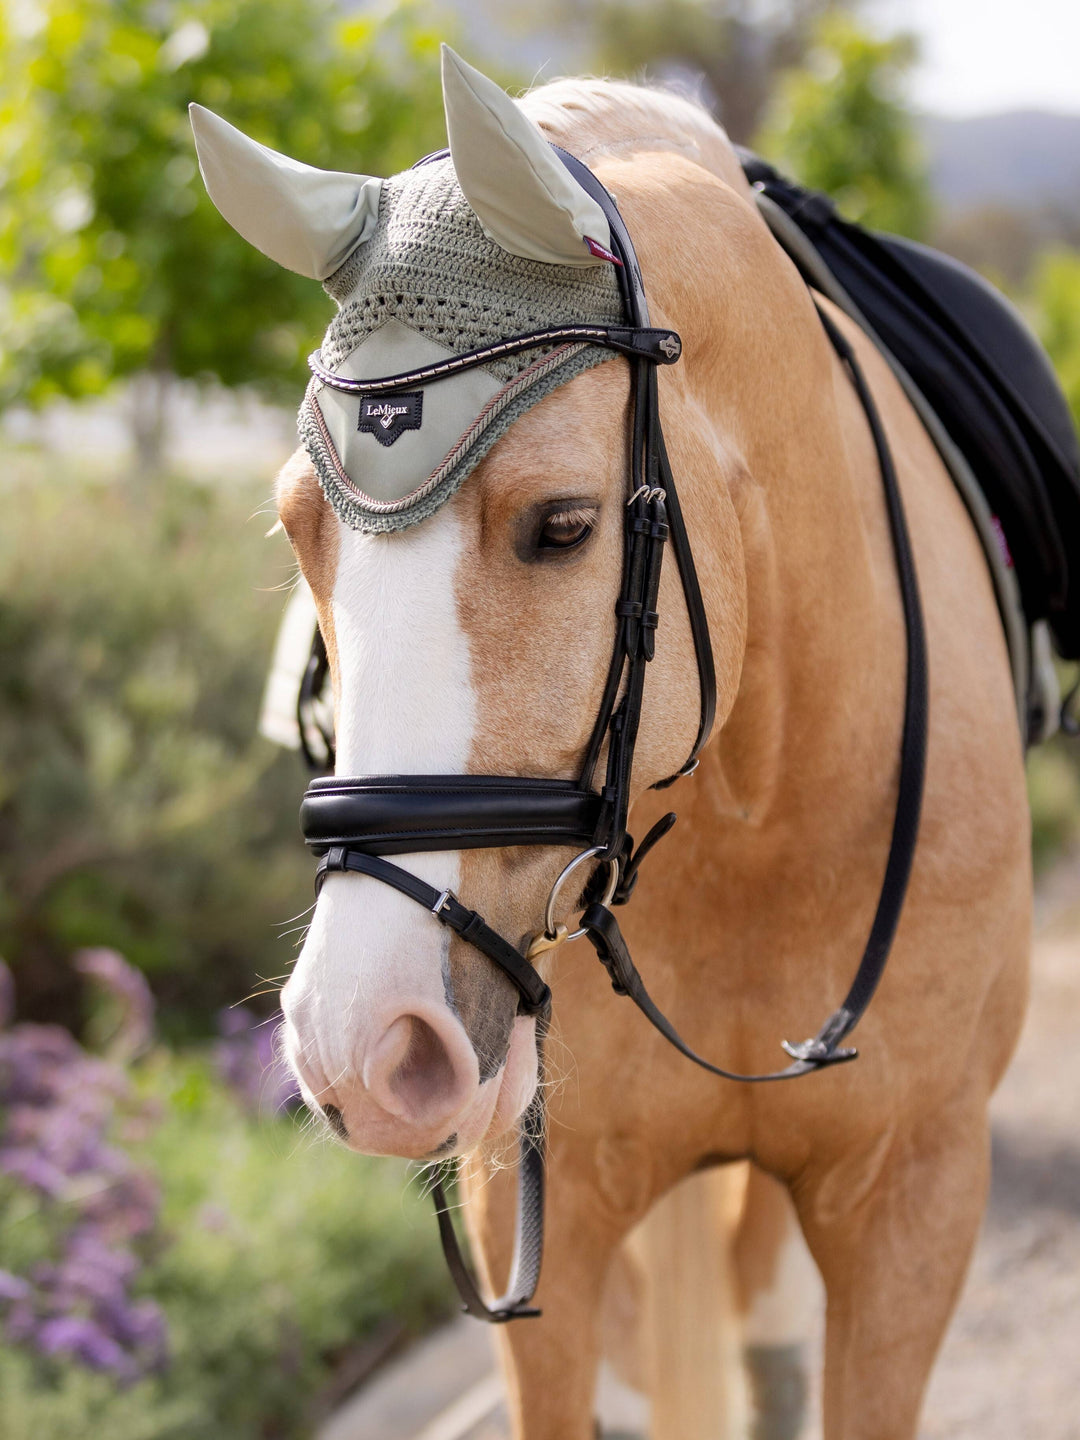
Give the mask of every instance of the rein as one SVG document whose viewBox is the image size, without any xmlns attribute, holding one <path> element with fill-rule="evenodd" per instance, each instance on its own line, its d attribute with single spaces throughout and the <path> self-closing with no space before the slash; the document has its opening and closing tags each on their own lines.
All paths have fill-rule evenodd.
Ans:
<svg viewBox="0 0 1080 1440">
<path fill-rule="evenodd" d="M 630 357 L 634 403 L 631 456 L 620 590 L 614 606 L 615 638 L 604 690 L 577 782 L 497 776 L 326 777 L 312 780 L 300 810 L 306 844 L 320 858 L 315 890 L 333 873 L 361 873 L 387 884 L 425 908 L 503 971 L 519 991 L 518 1013 L 536 1016 L 539 1069 L 551 1011 L 551 993 L 530 963 L 567 940 L 587 935 L 618 994 L 628 995 L 655 1028 L 687 1058 L 717 1076 L 752 1083 L 791 1079 L 857 1058 L 857 1050 L 841 1045 L 865 1012 L 883 973 L 904 901 L 918 834 L 926 755 L 928 692 L 925 637 L 915 567 L 892 455 L 877 408 L 851 347 L 820 307 L 821 324 L 853 383 L 873 438 L 885 495 L 900 585 L 907 642 L 907 672 L 898 800 L 881 893 L 864 952 L 848 994 L 814 1037 L 799 1043 L 781 1042 L 792 1063 L 772 1073 L 745 1075 L 723 1069 L 695 1053 L 650 999 L 611 909 L 630 900 L 642 859 L 674 824 L 675 814 L 664 815 L 636 849 L 626 826 L 646 667 L 655 653 L 659 583 L 665 545 L 671 542 L 684 593 L 699 671 L 700 715 L 696 740 L 684 765 L 656 789 L 693 772 L 714 723 L 716 688 L 708 621 L 660 424 L 656 366 L 677 362 L 682 346 L 675 332 L 651 327 L 637 256 L 613 198 L 580 160 L 552 146 L 573 176 L 600 205 L 608 220 L 627 326 L 556 326 L 406 374 L 361 381 L 334 376 L 314 354 L 310 366 L 320 382 L 351 393 L 379 393 L 443 378 L 500 356 L 551 343 L 578 340 L 605 346 Z M 542 927 L 522 952 L 448 891 L 441 892 L 384 857 L 401 853 L 523 844 L 583 846 L 553 885 Z M 517 1220 L 511 1275 L 505 1295 L 488 1306 L 466 1264 L 451 1219 L 445 1186 L 451 1161 L 427 1167 L 444 1253 L 467 1312 L 492 1324 L 540 1314 L 530 1303 L 539 1278 L 543 1241 L 545 1106 L 542 1082 L 520 1121 Z M 585 889 L 580 927 L 571 934 L 555 921 L 555 897 L 572 872 L 591 861 L 593 877 Z M 305 711 L 315 693 L 309 684 L 301 694 L 301 735 L 311 728 Z M 603 785 L 593 786 L 605 740 L 609 746 Z M 318 647 L 308 675 L 320 669 Z"/>
</svg>

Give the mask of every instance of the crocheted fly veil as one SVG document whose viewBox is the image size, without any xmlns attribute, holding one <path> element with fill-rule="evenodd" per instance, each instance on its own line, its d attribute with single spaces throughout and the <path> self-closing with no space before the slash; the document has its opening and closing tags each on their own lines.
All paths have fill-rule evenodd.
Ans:
<svg viewBox="0 0 1080 1440">
<path fill-rule="evenodd" d="M 341 307 L 324 340 L 320 360 L 327 369 L 348 378 L 373 378 L 408 372 L 559 323 L 619 323 L 621 304 L 611 266 L 580 268 L 556 266 L 512 255 L 488 238 L 462 192 L 450 159 L 425 164 L 383 184 L 378 231 L 326 284 Z M 390 530 L 419 521 L 443 505 L 517 416 L 557 385 L 611 356 L 609 351 L 574 343 L 528 351 L 410 390 L 371 397 L 338 391 L 313 378 L 301 407 L 299 429 L 329 501 L 347 524 L 366 531 Z"/>
<path fill-rule="evenodd" d="M 440 366 L 452 357 L 496 346 L 504 339 L 561 325 L 618 324 L 623 314 L 618 285 L 607 251 L 611 235 L 600 207 L 573 180 L 536 129 L 503 91 L 444 48 L 443 78 L 451 156 L 435 158 L 389 180 L 310 169 L 258 145 L 206 110 L 191 107 L 200 162 L 211 198 L 234 228 L 280 263 L 321 280 L 339 306 L 312 369 L 348 381 L 370 381 Z M 610 350 L 585 343 L 561 341 L 488 361 L 479 367 L 391 390 L 337 389 L 314 374 L 300 409 L 299 431 L 328 500 L 345 524 L 368 533 L 400 529 L 424 519 L 448 500 L 513 421 L 557 386 L 612 356 Z"/>
</svg>

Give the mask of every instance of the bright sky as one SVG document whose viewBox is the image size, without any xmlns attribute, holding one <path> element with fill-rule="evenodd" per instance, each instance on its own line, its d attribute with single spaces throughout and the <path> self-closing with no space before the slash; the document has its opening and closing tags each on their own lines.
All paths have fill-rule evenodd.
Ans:
<svg viewBox="0 0 1080 1440">
<path fill-rule="evenodd" d="M 908 29 L 921 36 L 923 62 L 912 78 L 912 98 L 920 108 L 950 115 L 967 115 L 1019 108 L 1037 108 L 1080 113 L 1080 0 L 871 0 L 863 14 L 888 29 Z"/>
</svg>

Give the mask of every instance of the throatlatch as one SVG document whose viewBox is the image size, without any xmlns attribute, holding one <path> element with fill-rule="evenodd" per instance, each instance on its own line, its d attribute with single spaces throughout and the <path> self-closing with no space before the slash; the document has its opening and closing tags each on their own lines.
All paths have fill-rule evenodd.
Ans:
<svg viewBox="0 0 1080 1440">
<path fill-rule="evenodd" d="M 867 418 L 880 466 L 902 594 L 908 654 L 899 797 L 880 899 L 858 971 L 844 1002 L 809 1041 L 782 1044 L 792 1059 L 787 1067 L 767 1074 L 745 1075 L 723 1069 L 696 1054 L 652 1001 L 634 965 L 611 907 L 629 901 L 642 859 L 674 824 L 674 813 L 663 817 L 636 850 L 626 826 L 646 667 L 655 654 L 660 576 L 665 545 L 674 549 L 695 646 L 700 688 L 699 730 L 687 762 L 658 789 L 693 771 L 714 723 L 715 678 L 707 618 L 660 424 L 656 367 L 679 360 L 679 336 L 650 326 L 637 257 L 613 199 L 580 160 L 552 146 L 583 189 L 599 203 L 608 221 L 627 325 L 551 328 L 503 341 L 504 354 L 573 338 L 615 350 L 631 359 L 633 426 L 621 583 L 614 609 L 615 641 L 602 699 L 577 782 L 494 776 L 325 777 L 311 782 L 301 812 L 305 839 L 320 860 L 317 885 L 330 873 L 355 871 L 387 883 L 426 908 L 500 968 L 519 990 L 519 1013 L 536 1015 L 539 1055 L 550 1014 L 550 992 L 530 963 L 568 938 L 587 935 L 618 993 L 628 995 L 665 1038 L 694 1063 L 721 1077 L 753 1083 L 796 1078 L 855 1058 L 857 1051 L 842 1044 L 866 1009 L 882 975 L 902 908 L 916 843 L 925 768 L 927 725 L 926 649 L 916 575 L 893 461 L 876 406 L 850 346 L 826 315 L 819 311 L 827 336 L 851 377 Z M 582 845 L 582 851 L 555 884 L 543 927 L 523 954 L 447 891 L 441 893 L 382 856 L 419 851 L 521 844 Z M 520 1123 L 517 1230 L 511 1277 L 506 1293 L 489 1307 L 465 1264 L 449 1213 L 442 1164 L 428 1170 L 444 1251 L 467 1312 L 495 1324 L 540 1313 L 530 1304 L 539 1275 L 543 1238 L 544 1106 L 542 1084 Z M 392 394 L 404 387 L 430 384 L 487 363 L 494 346 L 431 366 L 369 380 L 335 375 L 314 355 L 312 370 L 326 386 L 361 395 Z M 608 879 L 602 897 L 589 882 L 579 929 L 571 937 L 555 922 L 554 898 L 565 877 L 585 861 Z M 596 791 L 593 778 L 607 742 L 605 783 Z"/>
</svg>

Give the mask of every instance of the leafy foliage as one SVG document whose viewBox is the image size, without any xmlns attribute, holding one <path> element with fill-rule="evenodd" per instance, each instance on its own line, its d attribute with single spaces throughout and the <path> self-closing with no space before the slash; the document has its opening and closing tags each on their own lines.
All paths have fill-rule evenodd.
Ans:
<svg viewBox="0 0 1080 1440">
<path fill-rule="evenodd" d="M 331 0 L 43 0 L 43 4 L 8 10 L 0 26 L 0 299 L 8 342 L 0 362 L 0 403 L 97 394 L 119 377 L 146 370 L 184 377 L 215 376 L 226 385 L 254 384 L 267 394 L 293 397 L 309 343 L 325 326 L 330 304 L 312 281 L 284 272 L 233 234 L 202 192 L 186 110 L 189 101 L 203 102 L 272 147 L 324 168 L 391 173 L 442 141 L 436 35 L 412 3 L 343 18 Z"/>
<path fill-rule="evenodd" d="M 1055 248 L 1048 250 L 1036 264 L 1032 278 L 1030 300 L 1041 339 L 1053 363 L 1078 427 L 1080 423 L 1080 251 Z M 1080 843 L 1080 741 L 1061 733 L 1028 759 L 1028 788 L 1032 805 L 1035 864 L 1043 864 L 1056 853 Z M 1076 668 L 1071 666 L 1064 680 L 1067 689 L 1080 680 Z"/>
<path fill-rule="evenodd" d="M 112 945 L 150 977 L 173 1035 L 210 1028 L 215 1010 L 243 998 L 262 976 L 282 974 L 292 957 L 292 941 L 276 939 L 280 928 L 311 905 L 310 867 L 296 832 L 296 806 L 304 778 L 297 760 L 254 735 L 260 698 L 283 598 L 275 592 L 294 572 L 283 540 L 264 540 L 263 487 L 237 483 L 212 489 L 176 477 L 145 489 L 50 477 L 42 459 L 16 456 L 2 488 L 6 522 L 0 533 L 0 877 L 0 949 L 17 975 L 24 1016 L 80 1024 L 79 992 L 67 956 L 80 945 Z"/>
<path fill-rule="evenodd" d="M 833 12 L 821 19 L 806 65 L 783 76 L 772 111 L 756 144 L 759 151 L 807 186 L 830 194 L 846 217 L 877 228 L 916 237 L 924 234 L 931 213 L 926 172 L 910 115 L 903 102 L 903 81 L 917 54 L 910 36 L 877 39 L 844 15 Z"/>
<path fill-rule="evenodd" d="M 1077 422 L 1080 427 L 1080 250 L 1053 249 L 1049 251 L 1040 259 L 1034 275 L 1033 292 L 1040 323 L 1040 337 L 1049 354 Z"/>
<path fill-rule="evenodd" d="M 1059 734 L 1048 743 L 1030 752 L 1027 761 L 1027 785 L 1032 814 L 1032 851 L 1036 871 L 1042 870 L 1059 854 L 1075 847 L 1080 840 L 1080 752 L 1075 741 Z"/>
<path fill-rule="evenodd" d="M 732 140 L 746 144 L 758 126 L 778 70 L 798 64 L 803 58 L 816 20 L 836 0 L 786 0 L 764 7 L 752 0 L 598 0 L 584 12 L 597 65 L 602 72 L 633 76 L 645 74 L 675 81 L 700 77 Z M 581 15 L 580 7 L 571 4 L 564 7 Z"/>
</svg>

